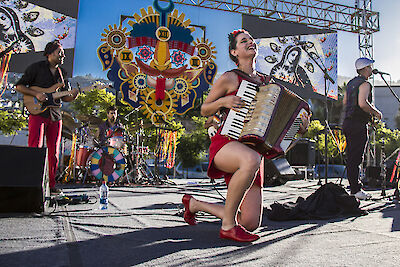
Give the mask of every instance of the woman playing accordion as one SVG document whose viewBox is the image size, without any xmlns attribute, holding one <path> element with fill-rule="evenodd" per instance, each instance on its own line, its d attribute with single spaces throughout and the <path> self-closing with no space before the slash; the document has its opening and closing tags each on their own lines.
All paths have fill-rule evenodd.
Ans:
<svg viewBox="0 0 400 267">
<path fill-rule="evenodd" d="M 182 201 L 185 207 L 184 218 L 187 223 L 191 225 L 196 224 L 195 212 L 203 211 L 214 215 L 222 219 L 222 225 L 219 234 L 220 238 L 229 239 L 241 242 L 250 242 L 260 239 L 258 235 L 251 233 L 260 226 L 262 215 L 262 190 L 263 180 L 259 172 L 262 155 L 244 144 L 221 133 L 221 126 L 211 140 L 209 151 L 209 163 L 208 174 L 210 178 L 219 178 L 224 177 L 228 187 L 225 205 L 209 203 L 198 200 L 187 194 L 183 196 Z M 219 111 L 223 119 L 230 109 L 237 110 L 245 106 L 245 102 L 236 94 L 243 79 L 259 86 L 270 83 L 270 77 L 255 70 L 255 59 L 258 52 L 258 48 L 251 35 L 243 29 L 233 31 L 228 35 L 229 43 L 229 55 L 239 68 L 224 73 L 214 84 L 201 109 L 201 115 L 211 117 Z M 305 117 L 302 121 L 299 132 L 305 132 L 308 125 L 309 117 Z"/>
</svg>

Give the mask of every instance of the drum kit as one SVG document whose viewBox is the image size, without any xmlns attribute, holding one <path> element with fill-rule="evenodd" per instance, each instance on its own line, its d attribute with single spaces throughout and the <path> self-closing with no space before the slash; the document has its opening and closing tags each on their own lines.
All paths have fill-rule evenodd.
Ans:
<svg viewBox="0 0 400 267">
<path fill-rule="evenodd" d="M 104 121 L 94 116 L 77 116 L 76 120 L 71 114 L 64 112 L 63 117 L 63 152 L 62 157 L 64 160 L 60 161 L 61 174 L 58 179 L 64 182 L 83 182 L 92 180 L 99 181 L 104 180 L 108 182 L 126 183 L 135 183 L 138 163 L 148 149 L 143 149 L 138 147 L 139 140 L 143 131 L 139 130 L 137 135 L 131 136 L 122 124 L 107 131 L 107 141 L 105 145 L 100 145 L 97 136 L 98 125 Z M 79 122 L 84 121 L 85 123 Z"/>
</svg>

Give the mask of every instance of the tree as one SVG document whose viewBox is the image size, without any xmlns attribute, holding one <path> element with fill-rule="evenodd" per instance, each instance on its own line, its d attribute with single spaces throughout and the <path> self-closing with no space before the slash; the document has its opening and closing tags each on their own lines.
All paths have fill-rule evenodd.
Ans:
<svg viewBox="0 0 400 267">
<path fill-rule="evenodd" d="M 206 117 L 192 117 L 192 119 L 195 124 L 195 129 L 190 132 L 186 133 L 179 139 L 179 143 L 177 147 L 177 155 L 178 159 L 182 162 L 182 167 L 186 168 L 194 166 L 205 156 L 207 150 L 210 143 L 207 133 L 207 131 L 203 126 L 206 120 Z"/>
<path fill-rule="evenodd" d="M 0 132 L 5 135 L 10 135 L 17 134 L 17 131 L 21 130 L 24 128 L 26 128 L 28 124 L 27 117 L 23 116 L 22 112 L 18 109 L 15 109 L 11 111 L 5 110 L 0 110 Z"/>
<path fill-rule="evenodd" d="M 331 163 L 342 163 L 343 160 L 341 156 L 343 153 L 346 145 L 345 140 L 344 134 L 337 128 L 333 128 L 332 131 L 328 133 L 328 141 L 327 156 Z M 321 124 L 320 120 L 313 120 L 310 124 L 307 132 L 303 137 L 308 138 L 316 142 L 315 148 L 319 154 L 319 158 L 323 159 L 325 154 L 325 126 Z"/>
<path fill-rule="evenodd" d="M 85 116 L 95 116 L 105 120 L 106 117 L 106 110 L 108 106 L 114 105 L 115 97 L 111 92 L 108 92 L 104 89 L 99 90 L 93 89 L 81 94 L 71 103 L 71 107 L 74 112 L 78 115 Z"/>
</svg>

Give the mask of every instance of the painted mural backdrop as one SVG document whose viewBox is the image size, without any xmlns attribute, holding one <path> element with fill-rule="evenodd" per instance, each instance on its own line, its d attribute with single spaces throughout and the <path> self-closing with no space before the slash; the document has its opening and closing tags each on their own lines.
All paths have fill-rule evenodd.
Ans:
<svg viewBox="0 0 400 267">
<path fill-rule="evenodd" d="M 47 43 L 56 39 L 60 40 L 64 48 L 73 48 L 75 43 L 76 19 L 64 15 L 32 4 L 25 1 L 17 0 L 2 0 L 0 3 L 0 44 L 4 47 L 9 47 L 12 45 L 14 53 L 26 53 L 32 51 L 38 52 L 43 51 Z"/>
<path fill-rule="evenodd" d="M 165 7 L 160 7 L 157 0 L 154 0 L 154 7 L 143 8 L 133 15 L 134 20 L 128 20 L 129 27 L 109 25 L 101 35 L 102 43 L 98 49 L 98 56 L 103 66 L 103 70 L 108 70 L 108 78 L 114 82 L 114 88 L 121 91 L 124 101 L 134 108 L 139 108 L 143 110 L 145 115 L 155 124 L 169 122 L 175 114 L 182 115 L 195 106 L 195 99 L 201 97 L 202 93 L 207 90 L 212 83 L 218 68 L 214 62 L 216 52 L 212 42 L 203 38 L 198 38 L 194 41 L 193 34 L 195 28 L 190 26 L 190 20 L 185 18 L 184 14 L 175 9 L 172 1 Z"/>
<path fill-rule="evenodd" d="M 329 74 L 335 83 L 327 82 L 328 93 L 328 97 L 335 99 L 338 97 L 337 74 L 337 33 L 324 34 L 293 36 L 266 38 L 256 40 L 259 46 L 259 55 L 257 58 L 257 69 L 267 74 L 274 76 L 276 80 L 283 81 L 284 85 L 288 84 L 287 87 L 294 86 L 306 95 L 310 96 L 314 93 L 324 95 L 325 90 L 324 83 L 324 74 L 312 59 L 313 57 L 321 66 L 325 66 Z M 302 46 L 298 45 L 300 40 Z"/>
</svg>

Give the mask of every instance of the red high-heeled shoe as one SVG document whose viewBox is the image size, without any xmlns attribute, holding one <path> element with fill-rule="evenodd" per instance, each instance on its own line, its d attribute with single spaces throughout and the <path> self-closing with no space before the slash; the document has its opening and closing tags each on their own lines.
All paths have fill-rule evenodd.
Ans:
<svg viewBox="0 0 400 267">
<path fill-rule="evenodd" d="M 221 227 L 219 234 L 220 238 L 234 240 L 232 241 L 245 242 L 252 242 L 261 238 L 257 235 L 249 232 L 240 225 L 237 225 L 228 230 L 223 230 Z"/>
<path fill-rule="evenodd" d="M 196 219 L 195 218 L 195 213 L 190 212 L 189 205 L 191 197 L 192 198 L 194 198 L 190 195 L 186 194 L 182 197 L 182 202 L 184 206 L 185 209 L 184 214 L 184 218 L 185 222 L 186 222 L 190 225 L 196 225 L 197 223 Z"/>
</svg>

